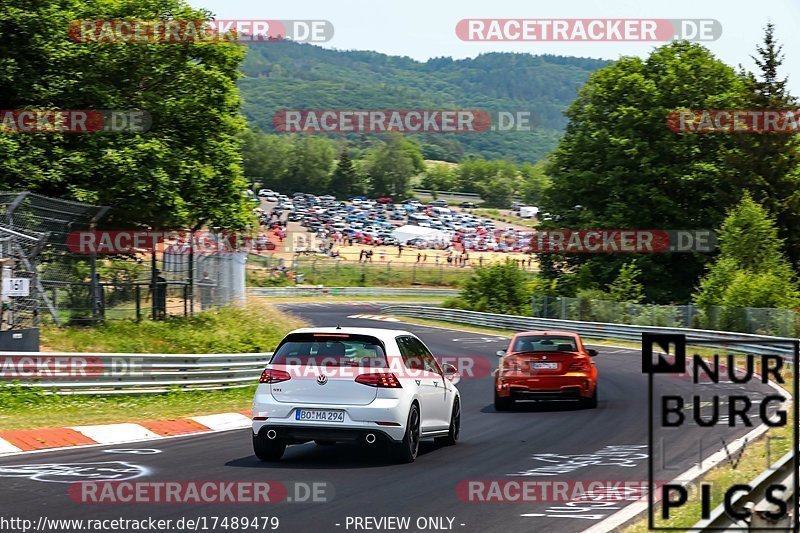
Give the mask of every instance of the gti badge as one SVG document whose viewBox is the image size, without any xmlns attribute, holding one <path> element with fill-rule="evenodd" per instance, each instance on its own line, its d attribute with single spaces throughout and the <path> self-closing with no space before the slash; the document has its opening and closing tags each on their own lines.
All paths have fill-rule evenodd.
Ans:
<svg viewBox="0 0 800 533">
<path fill-rule="evenodd" d="M 319 385 L 325 385 L 328 381 L 328 379 L 326 375 L 319 375 L 316 380 Z"/>
</svg>

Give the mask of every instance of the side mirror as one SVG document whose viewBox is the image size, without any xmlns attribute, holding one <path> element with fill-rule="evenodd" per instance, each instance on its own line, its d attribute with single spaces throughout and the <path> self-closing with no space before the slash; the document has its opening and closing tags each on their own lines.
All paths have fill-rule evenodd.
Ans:
<svg viewBox="0 0 800 533">
<path fill-rule="evenodd" d="M 596 349 L 587 349 L 587 352 L 590 357 L 594 357 L 600 354 L 599 353 Z"/>
<path fill-rule="evenodd" d="M 441 366 L 442 370 L 443 376 L 450 381 L 455 384 L 459 382 L 460 378 L 457 368 L 451 364 L 446 363 Z"/>
<path fill-rule="evenodd" d="M 498 357 L 502 357 L 506 355 L 506 350 L 498 350 L 496 353 L 496 354 Z"/>
</svg>

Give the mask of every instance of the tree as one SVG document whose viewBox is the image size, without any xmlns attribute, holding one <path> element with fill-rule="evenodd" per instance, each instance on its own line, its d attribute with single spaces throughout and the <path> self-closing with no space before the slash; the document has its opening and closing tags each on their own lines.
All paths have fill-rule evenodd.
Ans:
<svg viewBox="0 0 800 533">
<path fill-rule="evenodd" d="M 678 41 L 657 48 L 648 58 L 625 57 L 593 74 L 566 113 L 570 121 L 563 137 L 547 168 L 553 184 L 545 194 L 544 209 L 562 218 L 542 226 L 576 229 L 676 229 L 717 227 L 724 217 L 725 210 L 738 200 L 729 184 L 737 170 L 725 164 L 734 148 L 731 135 L 676 134 L 666 127 L 666 116 L 674 109 L 736 109 L 742 102 L 743 84 L 735 72 L 700 45 Z M 700 254 L 662 254 L 642 255 L 637 263 L 649 299 L 656 301 L 686 301 L 707 260 Z M 542 274 L 549 277 L 571 275 L 584 264 L 595 280 L 606 286 L 614 280 L 626 259 L 622 256 L 607 254 L 542 254 L 541 259 Z"/>
<path fill-rule="evenodd" d="M 619 302 L 641 303 L 644 299 L 644 287 L 640 281 L 641 271 L 636 264 L 636 260 L 633 260 L 621 266 L 619 274 L 615 280 L 609 285 L 608 290 L 609 297 L 614 301 Z"/>
<path fill-rule="evenodd" d="M 285 178 L 281 183 L 277 184 L 279 189 L 285 193 L 304 192 L 315 194 L 322 194 L 327 191 L 335 154 L 335 143 L 328 139 L 311 135 L 304 135 L 295 138 L 289 153 L 287 169 L 285 173 Z"/>
<path fill-rule="evenodd" d="M 243 157 L 244 172 L 251 182 L 259 181 L 262 186 L 277 188 L 284 178 L 287 170 L 292 143 L 289 137 L 280 135 L 268 135 L 258 129 L 248 129 L 242 136 L 244 142 L 242 151 Z"/>
<path fill-rule="evenodd" d="M 517 187 L 517 191 L 519 195 L 526 204 L 537 206 L 541 204 L 545 193 L 551 184 L 551 180 L 546 172 L 546 164 L 544 161 L 536 164 L 524 163 L 520 168 L 520 175 L 521 181 Z"/>
<path fill-rule="evenodd" d="M 738 148 L 732 155 L 730 166 L 740 169 L 733 188 L 748 190 L 752 193 L 754 199 L 766 207 L 775 217 L 780 236 L 784 238 L 788 255 L 795 265 L 800 265 L 800 140 L 797 135 L 750 133 L 733 136 Z M 778 45 L 774 35 L 774 25 L 770 22 L 766 27 L 762 45 L 756 47 L 757 55 L 753 59 L 758 68 L 758 75 L 746 72 L 740 74 L 744 81 L 744 109 L 771 110 L 797 109 L 797 99 L 789 93 L 786 78 L 781 78 L 780 71 L 783 61 L 782 47 Z"/>
<path fill-rule="evenodd" d="M 497 175 L 485 182 L 479 184 L 479 194 L 485 205 L 491 207 L 506 208 L 510 207 L 514 191 L 514 179 L 508 176 Z"/>
<path fill-rule="evenodd" d="M 245 54 L 243 46 L 233 43 L 199 43 L 152 45 L 88 43 L 83 45 L 68 40 L 68 22 L 81 19 L 210 19 L 209 12 L 193 9 L 183 0 L 4 0 L 0 5 L 0 92 L 3 109 L 51 109 L 68 110 L 102 109 L 146 110 L 152 118 L 152 129 L 145 133 L 89 134 L 30 134 L 0 135 L 0 189 L 25 189 L 46 195 L 112 206 L 106 221 L 120 227 L 143 225 L 158 227 L 187 227 L 202 221 L 223 227 L 242 227 L 250 221 L 249 209 L 241 192 L 248 186 L 242 171 L 240 134 L 245 128 L 235 81 L 241 76 L 237 69 Z"/>
<path fill-rule="evenodd" d="M 740 203 L 730 211 L 719 231 L 719 244 L 720 254 L 701 281 L 694 296 L 695 303 L 702 307 L 720 306 L 728 308 L 756 307 L 795 308 L 800 302 L 800 291 L 791 266 L 782 251 L 783 243 L 779 237 L 776 226 L 766 210 L 752 199 L 746 192 Z"/>
<path fill-rule="evenodd" d="M 487 205 L 495 207 L 508 207 L 514 192 L 514 184 L 519 180 L 519 170 L 513 162 L 502 160 L 489 161 L 482 159 L 470 159 L 460 164 L 456 173 L 458 191 L 478 193 Z"/>
<path fill-rule="evenodd" d="M 350 195 L 361 192 L 356 190 L 359 184 L 358 175 L 350 157 L 348 148 L 345 145 L 342 149 L 336 168 L 331 176 L 330 185 L 330 193 L 339 198 L 348 198 Z"/>
<path fill-rule="evenodd" d="M 371 182 L 370 186 L 372 194 L 376 196 L 405 196 L 408 191 L 410 178 L 424 170 L 424 162 L 417 144 L 397 134 L 390 134 L 382 145 L 370 151 L 367 157 L 366 172 Z"/>
<path fill-rule="evenodd" d="M 456 189 L 456 178 L 452 166 L 440 163 L 429 165 L 421 181 L 422 188 L 435 191 L 452 191 Z"/>
</svg>

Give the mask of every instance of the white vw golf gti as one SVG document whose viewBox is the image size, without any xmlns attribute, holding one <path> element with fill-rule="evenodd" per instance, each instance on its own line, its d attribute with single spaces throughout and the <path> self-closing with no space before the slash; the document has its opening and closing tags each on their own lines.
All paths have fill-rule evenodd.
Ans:
<svg viewBox="0 0 800 533">
<path fill-rule="evenodd" d="M 265 462 L 281 459 L 287 445 L 304 443 L 312 440 L 321 446 L 344 441 L 387 446 L 397 462 L 413 462 L 417 456 L 420 439 L 431 437 L 442 445 L 454 445 L 458 440 L 460 428 L 460 398 L 455 385 L 460 378 L 454 365 L 440 365 L 425 345 L 412 333 L 394 329 L 338 328 L 306 328 L 293 331 L 282 340 L 261 377 L 253 403 L 253 443 L 256 456 Z"/>
</svg>

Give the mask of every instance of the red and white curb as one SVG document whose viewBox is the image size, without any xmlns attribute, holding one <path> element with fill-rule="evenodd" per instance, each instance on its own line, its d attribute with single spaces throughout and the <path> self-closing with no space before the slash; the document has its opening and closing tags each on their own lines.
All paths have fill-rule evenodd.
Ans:
<svg viewBox="0 0 800 533">
<path fill-rule="evenodd" d="M 169 420 L 154 420 L 135 423 L 126 423 L 23 430 L 0 431 L 0 456 L 10 455 L 28 452 L 81 446 L 117 444 L 151 440 L 186 435 L 225 431 L 250 427 L 252 423 L 249 412 L 216 414 Z"/>
<path fill-rule="evenodd" d="M 396 318 L 390 316 L 369 314 L 358 314 L 354 315 L 350 315 L 346 318 L 359 319 L 367 319 L 383 321 L 392 322 L 399 322 L 400 320 Z"/>
</svg>

